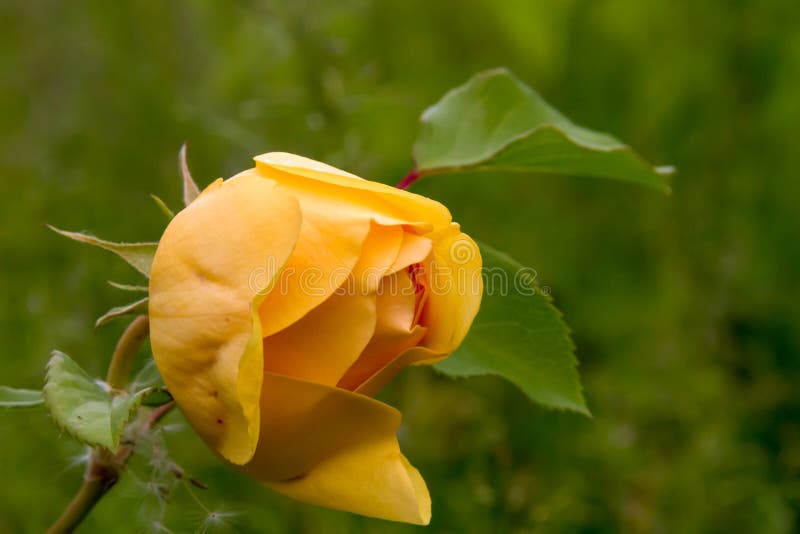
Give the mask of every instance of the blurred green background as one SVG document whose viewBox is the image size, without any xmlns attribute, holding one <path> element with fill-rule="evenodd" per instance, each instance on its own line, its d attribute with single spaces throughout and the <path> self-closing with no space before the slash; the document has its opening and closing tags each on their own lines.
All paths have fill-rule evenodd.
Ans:
<svg viewBox="0 0 800 534">
<path fill-rule="evenodd" d="M 69 242 L 44 229 L 45 222 L 118 240 L 157 239 L 166 222 L 147 196 L 152 191 L 178 207 L 177 150 L 187 139 L 190 165 L 200 184 L 247 168 L 254 154 L 278 150 L 302 153 L 379 181 L 394 183 L 411 167 L 410 149 L 421 110 L 479 70 L 505 64 L 577 123 L 617 135 L 655 163 L 678 166 L 671 198 L 622 183 L 581 178 L 488 175 L 431 178 L 414 189 L 445 202 L 469 233 L 535 267 L 573 328 L 592 419 L 538 409 L 511 385 L 491 377 L 453 382 L 423 368 L 408 371 L 381 396 L 405 414 L 400 436 L 405 453 L 426 477 L 434 501 L 430 532 L 789 532 L 800 527 L 800 341 L 798 292 L 800 168 L 800 6 L 797 2 L 629 0 L 245 2 L 78 2 L 15 0 L 0 6 L 0 383 L 38 388 L 50 350 L 61 348 L 95 374 L 102 374 L 122 323 L 92 332 L 94 318 L 130 298 L 104 281 L 138 282 L 136 272 L 109 255 Z M 60 436 L 42 411 L 0 413 L 0 532 L 40 532 L 57 516 L 80 482 L 80 446 Z M 197 491 L 206 507 L 234 513 L 228 520 L 238 532 L 410 532 L 423 530 L 293 503 L 223 466 L 174 415 L 168 421 L 179 428 L 167 436 L 174 458 L 211 488 Z M 147 469 L 140 466 L 87 519 L 84 532 L 147 532 L 155 516 L 147 501 Z M 208 514 L 180 489 L 164 520 L 174 532 L 192 532 Z"/>
</svg>

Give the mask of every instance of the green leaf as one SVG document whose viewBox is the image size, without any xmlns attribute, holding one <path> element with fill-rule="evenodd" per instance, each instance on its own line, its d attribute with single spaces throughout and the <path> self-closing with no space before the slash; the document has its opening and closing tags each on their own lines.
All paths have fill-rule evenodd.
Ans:
<svg viewBox="0 0 800 534">
<path fill-rule="evenodd" d="M 183 187 L 183 197 L 184 205 L 187 206 L 200 194 L 199 188 L 191 176 L 188 166 L 186 157 L 187 147 L 185 142 L 181 148 L 179 154 L 179 169 L 182 177 Z"/>
<path fill-rule="evenodd" d="M 97 320 L 94 327 L 97 328 L 117 318 L 128 315 L 136 315 L 148 312 L 148 297 L 144 297 L 138 301 L 121 306 L 112 308 Z"/>
<path fill-rule="evenodd" d="M 166 216 L 167 220 L 174 218 L 174 214 L 172 211 L 161 198 L 156 195 L 152 194 L 150 196 L 157 206 L 162 213 Z"/>
<path fill-rule="evenodd" d="M 7 409 L 35 407 L 43 404 L 42 392 L 38 390 L 12 388 L 4 386 L 0 386 L 0 409 Z"/>
<path fill-rule="evenodd" d="M 552 305 L 551 300 L 535 283 L 536 273 L 533 269 L 525 268 L 508 256 L 484 244 L 480 244 L 484 268 L 484 293 L 480 310 L 466 338 L 459 349 L 451 356 L 435 365 L 438 370 L 450 376 L 471 376 L 489 374 L 499 375 L 513 382 L 532 400 L 548 407 L 571 410 L 589 415 L 582 395 L 573 344 L 561 313 Z"/>
<path fill-rule="evenodd" d="M 116 254 L 147 277 L 149 277 L 150 269 L 158 244 L 158 243 L 143 242 L 137 243 L 117 243 L 103 240 L 88 234 L 77 232 L 73 232 L 62 230 L 48 224 L 50 229 L 64 236 L 73 240 L 108 250 Z"/>
<path fill-rule="evenodd" d="M 119 289 L 124 291 L 135 292 L 143 292 L 147 293 L 150 289 L 146 286 L 134 285 L 124 284 L 108 280 L 107 283 L 114 288 Z"/>
<path fill-rule="evenodd" d="M 611 178 L 634 182 L 668 192 L 667 176 L 675 171 L 670 167 L 654 167 L 647 163 L 628 146 L 610 135 L 589 130 L 576 125 L 548 104 L 533 90 L 505 69 L 499 68 L 480 73 L 463 85 L 449 92 L 437 103 L 425 111 L 421 118 L 421 130 L 413 150 L 420 176 L 444 173 L 478 171 L 509 172 L 542 172 Z"/>
<path fill-rule="evenodd" d="M 143 390 L 134 394 L 119 392 L 112 394 L 104 383 L 92 379 L 81 367 L 65 354 L 55 350 L 48 364 L 45 386 L 43 390 L 44 400 L 56 425 L 73 438 L 90 446 L 101 446 L 112 451 L 117 449 L 126 425 L 131 420 L 142 400 L 149 390 Z"/>
</svg>

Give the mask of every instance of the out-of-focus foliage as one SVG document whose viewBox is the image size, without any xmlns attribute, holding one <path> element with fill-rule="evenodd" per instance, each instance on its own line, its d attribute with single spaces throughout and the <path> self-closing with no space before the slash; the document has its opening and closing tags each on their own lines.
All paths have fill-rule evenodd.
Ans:
<svg viewBox="0 0 800 534">
<path fill-rule="evenodd" d="M 175 157 L 182 141 L 188 140 L 191 171 L 201 185 L 250 165 L 249 156 L 274 149 L 297 152 L 391 184 L 408 172 L 419 111 L 478 71 L 505 64 L 575 122 L 622 138 L 650 160 L 677 165 L 671 198 L 622 183 L 574 178 L 485 175 L 425 178 L 413 188 L 444 201 L 469 233 L 536 267 L 574 331 L 591 419 L 533 407 L 515 387 L 493 377 L 451 382 L 428 369 L 411 369 L 381 396 L 406 415 L 400 438 L 407 456 L 421 469 L 433 493 L 433 532 L 691 532 L 708 531 L 787 532 L 797 527 L 800 504 L 800 300 L 797 292 L 799 179 L 800 9 L 796 2 L 587 0 L 260 2 L 72 2 L 13 0 L 0 6 L 0 377 L 18 387 L 38 388 L 51 348 L 74 354 L 89 372 L 100 376 L 123 324 L 115 322 L 92 334 L 94 319 L 127 297 L 104 280 L 139 284 L 137 272 L 107 254 L 68 242 L 43 225 L 89 230 L 118 241 L 156 240 L 166 221 L 147 193 L 156 193 L 177 210 L 182 194 Z M 272 494 L 215 459 L 191 432 L 168 426 L 167 441 L 180 465 L 211 487 L 196 491 L 208 510 L 203 510 L 186 491 L 177 491 L 164 521 L 179 533 L 225 521 L 244 532 L 410 532 L 413 528 L 305 506 Z M 40 409 L 0 413 L 0 532 L 41 532 L 70 498 L 82 475 L 81 448 L 59 434 Z M 141 532 L 158 514 L 160 485 L 147 482 L 152 471 L 164 472 L 164 461 L 157 449 L 87 518 L 86 532 Z"/>
</svg>

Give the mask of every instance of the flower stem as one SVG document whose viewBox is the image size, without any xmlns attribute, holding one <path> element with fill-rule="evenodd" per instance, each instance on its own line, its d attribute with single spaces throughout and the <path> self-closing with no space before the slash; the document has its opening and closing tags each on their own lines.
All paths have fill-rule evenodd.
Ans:
<svg viewBox="0 0 800 534">
<path fill-rule="evenodd" d="M 111 466 L 107 466 L 96 458 L 98 451 L 94 450 L 91 455 L 91 459 L 87 468 L 82 485 L 62 514 L 51 526 L 47 531 L 47 534 L 57 534 L 73 532 L 100 499 L 118 480 L 118 473 L 115 473 Z"/>
<path fill-rule="evenodd" d="M 51 525 L 46 534 L 57 534 L 73 532 L 102 496 L 107 490 L 102 481 L 98 480 L 85 480 L 73 499 L 56 522 Z"/>
<path fill-rule="evenodd" d="M 139 348 L 149 333 L 149 318 L 145 315 L 140 315 L 135 319 L 123 333 L 119 340 L 114 352 L 108 369 L 106 381 L 112 389 L 122 390 L 126 387 L 135 357 Z"/>
<path fill-rule="evenodd" d="M 409 188 L 411 184 L 412 184 L 421 177 L 421 173 L 417 170 L 412 170 L 396 185 L 396 189 L 397 188 L 405 190 Z"/>
<path fill-rule="evenodd" d="M 134 449 L 136 443 L 126 443 L 115 453 L 99 447 L 92 449 L 83 482 L 78 491 L 60 516 L 47 531 L 48 534 L 59 534 L 73 532 L 101 498 L 116 484 Z M 123 333 L 118 342 L 109 365 L 106 381 L 113 390 L 122 390 L 126 387 L 135 357 L 141 345 L 149 333 L 149 321 L 147 315 L 141 315 L 135 319 Z M 152 410 L 142 424 L 143 430 L 148 430 L 173 408 L 175 403 L 171 402 Z"/>
</svg>

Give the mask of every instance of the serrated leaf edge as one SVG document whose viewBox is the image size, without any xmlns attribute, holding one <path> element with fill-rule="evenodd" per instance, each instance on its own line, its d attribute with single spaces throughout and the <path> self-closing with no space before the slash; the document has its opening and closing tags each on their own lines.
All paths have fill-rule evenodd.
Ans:
<svg viewBox="0 0 800 534">
<path fill-rule="evenodd" d="M 132 262 L 121 253 L 120 250 L 127 247 L 158 247 L 158 242 L 114 242 L 102 239 L 89 233 L 68 231 L 61 229 L 49 224 L 45 225 L 51 230 L 74 241 L 93 246 L 112 252 L 145 276 L 149 278 L 149 270 L 150 266 L 144 267 L 134 262 Z"/>
<path fill-rule="evenodd" d="M 582 404 L 576 405 L 572 402 L 565 404 L 549 404 L 533 399 L 512 379 L 490 371 L 458 375 L 452 375 L 433 365 L 435 372 L 450 379 L 467 378 L 475 376 L 494 376 L 509 382 L 516 388 L 532 403 L 545 409 L 566 412 L 577 413 L 592 418 L 592 414 L 588 407 L 584 394 L 584 388 L 579 374 L 576 381 L 578 397 Z M 529 282 L 538 295 L 544 298 L 548 306 L 555 311 L 559 323 L 563 328 L 563 337 L 570 349 L 570 360 L 576 371 L 580 368 L 580 361 L 576 355 L 577 348 L 571 336 L 572 329 L 564 319 L 564 313 L 554 305 L 554 300 L 552 296 L 547 294 L 541 290 L 537 282 L 534 280 Z M 509 255 L 482 242 L 478 241 L 479 248 L 488 250 L 510 264 L 523 266 L 519 262 Z"/>
<path fill-rule="evenodd" d="M 95 385 L 109 397 L 109 433 L 112 439 L 112 445 L 110 449 L 105 443 L 91 442 L 75 434 L 68 428 L 60 423 L 56 418 L 52 416 L 51 399 L 48 386 L 50 382 L 52 368 L 55 364 L 56 356 L 70 359 L 68 355 L 55 349 L 46 365 L 45 382 L 42 392 L 43 402 L 48 411 L 51 415 L 51 419 L 59 431 L 85 446 L 94 447 L 98 446 L 106 449 L 113 453 L 117 452 L 125 429 L 141 405 L 141 401 L 153 388 L 146 388 L 133 394 L 134 398 L 121 424 L 122 430 L 117 436 L 111 425 L 111 412 L 115 398 L 123 398 L 122 396 L 131 396 L 126 392 L 119 392 L 115 395 L 106 391 L 92 380 Z M 80 371 L 88 378 L 92 378 L 79 366 Z"/>
<path fill-rule="evenodd" d="M 427 176 L 465 172 L 483 172 L 490 171 L 530 173 L 536 172 L 564 174 L 563 171 L 542 167 L 535 169 L 503 165 L 482 165 L 480 162 L 488 161 L 499 156 L 517 142 L 532 137 L 536 134 L 546 130 L 551 130 L 569 142 L 583 150 L 604 154 L 621 153 L 626 153 L 634 158 L 638 163 L 651 170 L 655 175 L 668 177 L 674 174 L 675 168 L 671 166 L 653 166 L 629 145 L 621 144 L 615 147 L 606 148 L 584 144 L 574 138 L 555 125 L 545 124 L 533 128 L 516 136 L 485 158 L 481 158 L 479 162 L 462 165 L 426 168 L 418 170 L 421 176 Z M 629 182 L 633 182 L 668 194 L 671 193 L 671 186 L 666 181 L 659 185 L 632 180 L 627 178 L 611 177 L 604 173 L 596 173 L 589 172 L 575 175 L 606 178 Z"/>
<path fill-rule="evenodd" d="M 654 174 L 667 177 L 675 173 L 675 168 L 671 166 L 655 166 L 651 164 L 629 145 L 610 135 L 605 134 L 616 142 L 617 146 L 603 147 L 584 143 L 574 138 L 557 125 L 549 123 L 536 126 L 517 135 L 488 155 L 462 165 L 421 168 L 416 168 L 421 176 L 426 176 L 471 171 L 479 172 L 490 170 L 499 170 L 507 172 L 557 172 L 561 175 L 562 171 L 542 169 L 535 171 L 529 169 L 509 167 L 497 167 L 481 166 L 479 163 L 496 157 L 515 143 L 532 136 L 541 131 L 549 129 L 561 136 L 567 141 L 580 148 L 592 152 L 607 154 L 620 152 L 630 154 L 635 160 L 646 168 L 651 169 Z M 571 125 L 577 128 L 584 128 L 577 125 L 553 107 L 533 89 L 522 81 L 505 67 L 498 67 L 477 74 L 460 86 L 452 89 L 443 95 L 436 103 L 424 110 L 419 120 L 420 124 L 430 124 L 430 111 L 447 98 L 453 95 L 466 92 L 470 83 L 504 74 L 513 79 L 523 91 L 535 95 L 548 107 Z M 671 193 L 671 187 L 666 181 L 660 186 L 636 182 L 666 193 Z M 606 174 L 587 174 L 593 176 L 606 177 Z M 414 154 L 414 159 L 417 160 L 415 143 Z"/>
<path fill-rule="evenodd" d="M 132 292 L 148 292 L 149 288 L 146 286 L 142 286 L 126 284 L 121 283 L 110 280 L 106 281 L 110 286 L 120 290 Z"/>
<path fill-rule="evenodd" d="M 573 331 L 566 321 L 563 313 L 555 304 L 554 298 L 549 294 L 542 291 L 538 283 L 534 280 L 529 282 L 538 295 L 544 298 L 549 307 L 554 310 L 559 323 L 563 328 L 563 338 L 567 343 L 570 348 L 570 356 L 571 362 L 577 371 L 580 367 L 580 359 L 576 356 L 577 348 L 571 335 Z M 592 416 L 585 399 L 583 384 L 579 375 L 577 380 L 578 396 L 582 404 L 580 407 L 563 406 L 548 406 L 549 408 L 564 411 L 569 411 L 579 413 L 591 418 Z M 523 265 L 508 254 L 482 242 L 478 242 L 479 247 L 489 249 L 498 256 L 509 263 L 522 266 Z M 542 403 L 536 402 L 538 404 L 542 405 Z"/>
</svg>

